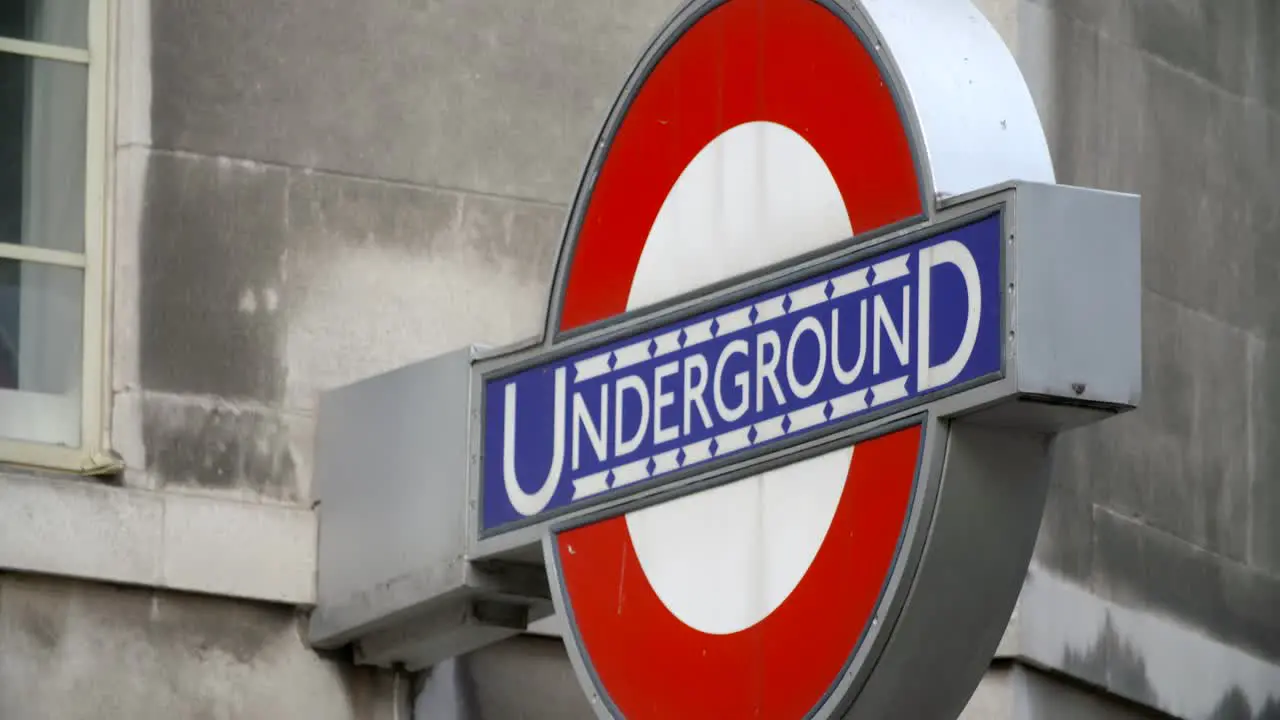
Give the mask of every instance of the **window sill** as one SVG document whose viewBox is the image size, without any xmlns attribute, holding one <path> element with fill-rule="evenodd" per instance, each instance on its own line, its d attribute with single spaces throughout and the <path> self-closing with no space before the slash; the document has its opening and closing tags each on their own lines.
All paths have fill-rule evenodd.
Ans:
<svg viewBox="0 0 1280 720">
<path fill-rule="evenodd" d="M 44 477 L 0 471 L 0 569 L 29 572 L 305 606 L 314 605 L 316 552 L 316 517 L 309 509 L 261 505 L 177 494 L 105 486 L 82 480 Z"/>
</svg>

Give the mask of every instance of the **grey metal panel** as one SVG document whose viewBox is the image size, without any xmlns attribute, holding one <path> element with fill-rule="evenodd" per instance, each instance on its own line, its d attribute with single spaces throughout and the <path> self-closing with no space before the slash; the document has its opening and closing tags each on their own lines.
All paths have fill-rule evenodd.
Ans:
<svg viewBox="0 0 1280 720">
<path fill-rule="evenodd" d="M 951 425 L 937 499 L 923 554 L 915 570 L 910 593 L 869 678 L 846 717 L 855 720 L 880 720 L 884 718 L 955 718 L 964 707 L 997 648 L 1020 589 L 1038 529 L 1048 485 L 1050 435 L 1035 432 L 994 429 L 957 421 Z"/>
<path fill-rule="evenodd" d="M 1017 299 L 1016 335 L 1017 379 L 1020 392 L 1130 407 L 1138 405 L 1141 387 L 1141 270 L 1139 198 L 1133 195 L 1080 188 L 1032 183 L 1017 184 L 1014 238 L 1018 256 L 1013 292 Z"/>
<path fill-rule="evenodd" d="M 317 609 L 311 620 L 312 641 L 319 645 L 341 645 L 359 628 L 403 612 L 429 597 L 442 596 L 466 583 L 471 572 L 464 558 L 468 532 L 466 506 L 472 349 L 468 348 L 377 376 L 324 394 L 320 402 L 316 443 L 315 490 L 319 506 L 319 547 Z"/>
</svg>

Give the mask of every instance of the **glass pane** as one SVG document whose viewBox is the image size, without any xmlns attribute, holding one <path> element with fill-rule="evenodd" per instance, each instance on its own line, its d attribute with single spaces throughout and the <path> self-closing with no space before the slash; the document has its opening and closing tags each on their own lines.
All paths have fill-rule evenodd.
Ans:
<svg viewBox="0 0 1280 720">
<path fill-rule="evenodd" d="M 0 435 L 12 439 L 77 446 L 80 439 L 80 405 L 82 370 L 82 307 L 83 277 L 82 270 L 0 259 Z"/>
<path fill-rule="evenodd" d="M 83 252 L 84 224 L 87 88 L 87 66 L 0 53 L 0 241 L 75 252 Z"/>
<path fill-rule="evenodd" d="M 82 48 L 87 47 L 88 4 L 90 0 L 0 0 L 0 36 L 52 44 Z"/>
</svg>

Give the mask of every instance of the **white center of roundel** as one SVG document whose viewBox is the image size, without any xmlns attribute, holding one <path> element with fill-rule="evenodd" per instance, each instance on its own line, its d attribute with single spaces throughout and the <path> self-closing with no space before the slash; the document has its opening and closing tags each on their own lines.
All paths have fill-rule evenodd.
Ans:
<svg viewBox="0 0 1280 720">
<path fill-rule="evenodd" d="M 794 590 L 813 561 L 830 526 L 843 488 L 853 450 L 848 448 L 628 514 L 626 520 L 639 563 L 659 598 L 678 619 L 698 631 L 726 635 L 753 626 L 777 608 Z M 702 149 L 674 184 L 651 229 L 631 287 L 628 309 L 641 307 L 844 240 L 852 234 L 846 207 L 831 172 L 814 148 L 794 131 L 773 122 L 751 122 L 728 130 Z"/>
</svg>

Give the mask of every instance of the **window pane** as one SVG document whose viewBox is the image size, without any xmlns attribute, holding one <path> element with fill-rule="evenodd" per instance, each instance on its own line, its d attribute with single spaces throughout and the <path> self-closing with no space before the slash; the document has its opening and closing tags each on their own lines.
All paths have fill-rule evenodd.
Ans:
<svg viewBox="0 0 1280 720">
<path fill-rule="evenodd" d="M 73 47 L 83 48 L 87 46 L 88 0 L 0 0 L 0 36 Z"/>
<path fill-rule="evenodd" d="M 80 406 L 82 371 L 82 308 L 83 274 L 77 269 L 0 259 L 0 435 L 10 439 L 77 446 L 80 440 Z"/>
<path fill-rule="evenodd" d="M 87 88 L 87 66 L 0 53 L 0 241 L 75 252 L 83 252 L 84 226 Z"/>
</svg>

